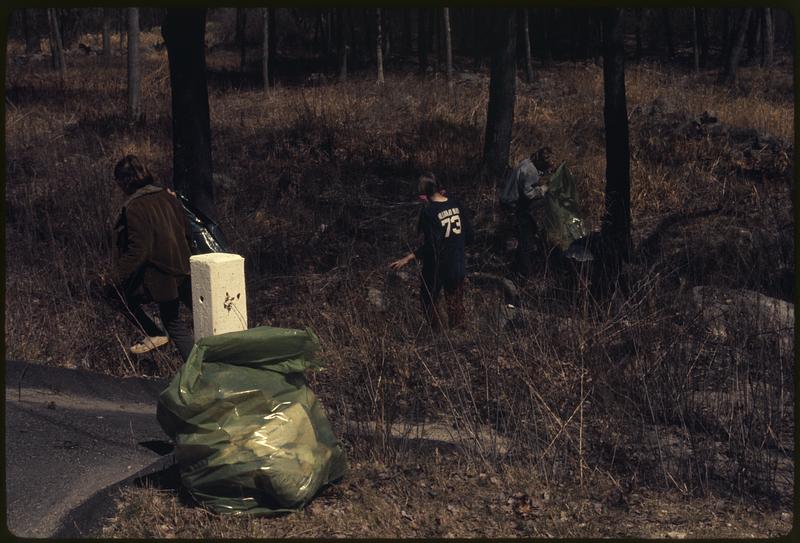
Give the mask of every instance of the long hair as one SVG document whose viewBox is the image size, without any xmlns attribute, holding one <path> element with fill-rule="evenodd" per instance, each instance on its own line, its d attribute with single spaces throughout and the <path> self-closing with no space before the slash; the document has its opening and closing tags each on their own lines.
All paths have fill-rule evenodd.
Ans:
<svg viewBox="0 0 800 543">
<path fill-rule="evenodd" d="M 155 184 L 154 180 L 148 169 L 144 165 L 135 155 L 127 155 L 116 164 L 114 171 L 114 176 L 116 180 L 131 189 L 137 189 L 149 184 Z"/>
</svg>

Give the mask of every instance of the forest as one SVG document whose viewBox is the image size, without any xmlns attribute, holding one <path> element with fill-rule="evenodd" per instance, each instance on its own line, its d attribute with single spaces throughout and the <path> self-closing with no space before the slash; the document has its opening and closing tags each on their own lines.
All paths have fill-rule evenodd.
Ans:
<svg viewBox="0 0 800 543">
<path fill-rule="evenodd" d="M 324 369 L 307 376 L 348 455 L 349 473 L 299 512 L 272 518 L 215 515 L 193 503 L 175 484 L 124 488 L 102 530 L 102 537 L 645 537 L 778 537 L 792 531 L 794 494 L 794 122 L 795 12 L 770 8 L 266 8 L 23 8 L 6 11 L 5 114 L 5 358 L 114 375 L 171 378 L 183 362 L 171 345 L 137 356 L 127 351 L 137 331 L 97 294 L 112 266 L 112 230 L 124 198 L 114 183 L 113 167 L 125 154 L 137 155 L 161 184 L 178 190 L 219 225 L 233 251 L 245 258 L 249 325 L 312 329 L 320 338 Z M 519 243 L 497 196 L 509 170 L 543 146 L 575 175 L 577 207 L 596 258 L 578 263 L 547 242 L 535 246 L 533 274 L 521 279 L 514 269 Z M 475 240 L 467 246 L 464 324 L 433 331 L 420 308 L 418 265 L 392 270 L 388 264 L 419 246 L 417 179 L 428 171 L 471 212 Z"/>
</svg>

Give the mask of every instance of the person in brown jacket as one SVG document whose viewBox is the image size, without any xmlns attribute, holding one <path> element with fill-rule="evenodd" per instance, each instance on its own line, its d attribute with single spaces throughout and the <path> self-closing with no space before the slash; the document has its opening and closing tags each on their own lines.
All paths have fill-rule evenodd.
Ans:
<svg viewBox="0 0 800 543">
<path fill-rule="evenodd" d="M 127 196 L 115 226 L 115 263 L 112 280 L 117 301 L 124 303 L 123 314 L 144 332 L 145 337 L 130 348 L 132 353 L 141 354 L 162 346 L 172 339 L 185 362 L 194 345 L 192 334 L 187 325 L 179 316 L 182 303 L 191 308 L 190 255 L 189 227 L 184 213 L 176 196 L 165 188 L 156 185 L 150 173 L 136 156 L 127 155 L 117 163 L 114 169 L 114 179 Z M 142 308 L 142 304 L 156 301 L 166 333 L 159 328 Z"/>
</svg>

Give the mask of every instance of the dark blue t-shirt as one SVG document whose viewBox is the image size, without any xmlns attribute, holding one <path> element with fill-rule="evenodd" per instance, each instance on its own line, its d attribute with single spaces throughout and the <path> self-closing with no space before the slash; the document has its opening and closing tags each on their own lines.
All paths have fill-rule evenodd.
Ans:
<svg viewBox="0 0 800 543">
<path fill-rule="evenodd" d="M 428 202 L 420 213 L 418 230 L 424 234 L 425 241 L 421 247 L 415 251 L 415 257 L 423 260 L 423 274 L 429 276 L 433 273 L 442 279 L 455 280 L 461 279 L 466 276 L 465 257 L 465 245 L 472 242 L 472 226 L 466 211 L 455 198 L 449 197 L 446 202 Z"/>
</svg>

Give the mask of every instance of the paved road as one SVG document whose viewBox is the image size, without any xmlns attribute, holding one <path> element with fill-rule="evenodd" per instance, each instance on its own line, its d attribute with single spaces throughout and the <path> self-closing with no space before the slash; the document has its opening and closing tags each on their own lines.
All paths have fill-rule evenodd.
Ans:
<svg viewBox="0 0 800 543">
<path fill-rule="evenodd" d="M 161 457 L 148 447 L 167 440 L 156 420 L 155 413 L 157 396 L 168 384 L 162 380 L 135 378 L 122 379 L 86 372 L 6 360 L 6 408 L 5 412 L 6 496 L 7 527 L 14 535 L 26 537 L 51 537 L 71 518 L 68 514 L 98 492 L 154 465 Z"/>
</svg>

